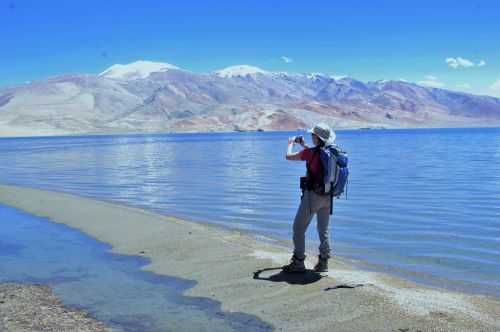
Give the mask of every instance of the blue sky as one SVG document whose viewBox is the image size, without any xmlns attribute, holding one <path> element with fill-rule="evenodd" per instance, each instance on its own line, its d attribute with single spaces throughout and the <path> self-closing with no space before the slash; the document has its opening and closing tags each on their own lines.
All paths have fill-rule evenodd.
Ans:
<svg viewBox="0 0 500 332">
<path fill-rule="evenodd" d="M 500 96 L 500 1 L 356 1 L 272 1 L 212 1 L 117 1 L 113 0 L 61 1 L 35 1 L 14 0 L 0 2 L 0 87 L 67 73 L 99 73 L 114 63 L 129 63 L 140 59 L 170 63 L 195 72 L 207 72 L 238 64 L 250 64 L 272 71 L 307 72 L 322 72 L 334 75 L 348 75 L 361 80 L 400 79 L 467 92 Z"/>
</svg>

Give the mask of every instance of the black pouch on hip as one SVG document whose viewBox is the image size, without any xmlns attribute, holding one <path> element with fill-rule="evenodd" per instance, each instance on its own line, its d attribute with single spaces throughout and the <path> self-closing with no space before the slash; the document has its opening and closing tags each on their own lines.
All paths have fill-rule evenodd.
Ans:
<svg viewBox="0 0 500 332">
<path fill-rule="evenodd" d="M 300 177 L 300 188 L 302 192 L 306 190 L 307 186 L 307 177 Z"/>
</svg>

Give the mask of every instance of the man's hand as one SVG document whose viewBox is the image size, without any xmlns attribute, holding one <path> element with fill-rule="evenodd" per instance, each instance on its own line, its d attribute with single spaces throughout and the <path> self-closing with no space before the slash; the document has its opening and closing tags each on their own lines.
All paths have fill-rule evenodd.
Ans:
<svg viewBox="0 0 500 332">
<path fill-rule="evenodd" d="M 296 143 L 295 142 L 295 137 L 289 137 L 288 142 L 289 145 L 292 144 Z"/>
</svg>

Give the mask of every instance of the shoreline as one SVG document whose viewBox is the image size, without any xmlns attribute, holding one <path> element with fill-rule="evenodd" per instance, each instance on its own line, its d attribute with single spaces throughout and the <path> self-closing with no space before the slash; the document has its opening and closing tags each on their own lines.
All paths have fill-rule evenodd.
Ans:
<svg viewBox="0 0 500 332">
<path fill-rule="evenodd" d="M 500 301 L 499 295 L 486 292 L 484 287 L 465 285 L 455 281 L 452 287 L 444 283 L 453 281 L 429 275 L 421 276 L 417 276 L 415 272 L 410 272 L 389 267 L 358 258 L 340 254 L 331 255 L 353 269 L 382 274 L 386 275 L 425 287 L 444 290 L 457 293 L 490 297 Z M 95 200 L 101 202 L 128 208 L 143 210 L 149 213 L 157 214 L 182 221 L 202 225 L 211 228 L 219 229 L 223 232 L 235 232 L 252 239 L 289 253 L 289 257 L 284 260 L 282 265 L 287 264 L 291 255 L 293 248 L 293 244 L 291 240 L 267 235 L 260 231 L 256 231 L 249 229 L 239 229 L 233 228 L 229 225 L 208 220 L 194 219 L 187 217 L 172 215 L 164 215 L 160 212 L 155 211 L 141 206 L 135 206 L 127 202 L 118 202 L 100 197 L 84 196 L 80 196 L 69 191 L 58 191 L 34 187 L 23 187 L 16 184 L 4 183 L 0 183 L 0 187 L 3 185 L 23 188 L 27 188 L 55 193 L 71 195 L 86 199 Z M 316 251 L 318 243 L 311 244 L 310 241 L 306 241 L 306 253 L 308 257 L 317 257 L 317 254 L 311 254 Z"/>
<path fill-rule="evenodd" d="M 254 315 L 279 329 L 297 331 L 313 330 L 326 331 L 335 326 L 338 331 L 388 330 L 423 331 L 437 329 L 448 331 L 472 330 L 493 331 L 500 329 L 500 323 L 496 317 L 500 309 L 500 300 L 491 296 L 473 295 L 428 287 L 381 273 L 355 269 L 343 259 L 335 257 L 330 261 L 331 269 L 328 275 L 318 280 L 304 280 L 279 273 L 278 268 L 288 261 L 290 253 L 282 248 L 238 231 L 227 230 L 170 217 L 139 209 L 62 193 L 4 185 L 0 185 L 0 202 L 28 212 L 77 229 L 99 240 L 110 244 L 114 253 L 150 257 L 151 263 L 141 269 L 153 272 L 197 281 L 196 285 L 183 293 L 187 296 L 198 296 L 210 298 L 220 301 L 224 311 L 236 311 Z M 310 269 L 315 262 L 309 259 L 306 264 Z M 305 277 L 316 277 L 311 272 Z"/>
<path fill-rule="evenodd" d="M 23 138 L 27 139 L 34 138 L 53 138 L 99 136 L 136 136 L 159 135 L 171 135 L 194 134 L 217 134 L 240 133 L 253 133 L 262 132 L 266 133 L 281 132 L 295 132 L 306 131 L 306 129 L 302 128 L 301 129 L 273 130 L 241 130 L 213 131 L 136 131 L 128 132 L 124 131 L 110 132 L 92 132 L 70 133 L 54 133 L 27 135 L 4 135 L 0 132 L 0 139 L 16 139 Z M 444 127 L 440 126 L 432 127 L 382 127 L 378 126 L 350 127 L 341 127 L 337 128 L 333 127 L 334 131 L 372 131 L 395 130 L 410 130 L 455 129 L 500 129 L 498 124 L 493 125 L 475 126 L 458 126 Z"/>
</svg>

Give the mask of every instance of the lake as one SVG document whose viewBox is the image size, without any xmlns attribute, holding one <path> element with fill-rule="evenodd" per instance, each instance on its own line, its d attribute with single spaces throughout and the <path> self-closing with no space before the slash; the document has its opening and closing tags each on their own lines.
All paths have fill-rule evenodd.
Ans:
<svg viewBox="0 0 500 332">
<path fill-rule="evenodd" d="M 337 143 L 349 152 L 351 172 L 347 196 L 335 201 L 331 225 L 332 254 L 350 258 L 363 268 L 384 271 L 426 284 L 492 295 L 500 295 L 500 129 L 482 129 L 345 130 L 337 132 Z M 60 191 L 138 207 L 186 219 L 238 229 L 273 238 L 291 239 L 291 225 L 300 200 L 299 179 L 305 172 L 305 163 L 285 160 L 287 137 L 298 132 L 244 132 L 238 133 L 174 134 L 8 138 L 0 138 L 0 183 L 11 184 Z M 307 237 L 309 249 L 314 252 L 318 243 L 315 224 L 311 224 Z"/>
</svg>

